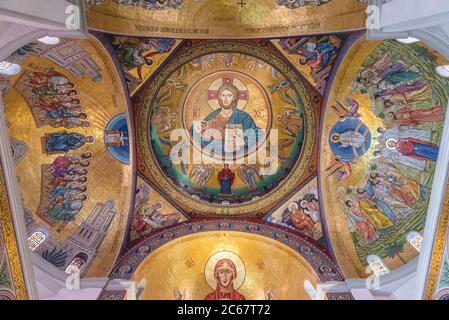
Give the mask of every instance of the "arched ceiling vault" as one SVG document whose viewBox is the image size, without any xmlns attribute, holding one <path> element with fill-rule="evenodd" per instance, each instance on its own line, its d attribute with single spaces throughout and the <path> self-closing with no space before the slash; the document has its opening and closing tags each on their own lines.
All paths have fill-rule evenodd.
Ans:
<svg viewBox="0 0 449 320">
<path fill-rule="evenodd" d="M 320 186 L 322 205 L 333 250 L 346 277 L 365 277 L 367 268 L 367 257 L 374 255 L 382 259 L 389 270 L 397 269 L 419 255 L 418 249 L 406 240 L 412 232 L 422 238 L 431 193 L 448 97 L 447 86 L 448 80 L 438 75 L 435 70 L 437 66 L 447 64 L 447 60 L 432 48 L 422 43 L 407 45 L 394 41 L 367 41 L 361 37 L 352 44 L 342 60 L 329 91 L 329 96 L 322 125 L 320 173 Z M 342 137 L 351 135 L 351 152 L 344 148 Z M 418 154 L 421 148 L 427 149 L 424 153 Z"/>
<path fill-rule="evenodd" d="M 321 281 L 341 281 L 342 277 L 332 260 L 322 248 L 315 246 L 314 241 L 274 226 L 232 219 L 224 220 L 206 221 L 183 223 L 171 228 L 157 232 L 147 237 L 128 251 L 117 264 L 111 275 L 111 279 L 131 279 L 139 286 L 139 298 L 156 300 L 163 299 L 215 299 L 218 293 L 217 282 L 214 278 L 214 269 L 228 263 L 233 266 L 235 274 L 233 299 L 240 299 L 242 294 L 245 299 L 293 299 L 306 300 L 311 298 L 303 291 L 304 280 L 308 280 L 314 285 Z M 106 299 L 115 294 L 105 290 L 99 299 Z M 294 275 L 293 279 L 284 277 L 285 274 Z M 279 261 L 285 261 L 280 265 Z"/>
<path fill-rule="evenodd" d="M 363 29 L 365 25 L 365 13 L 366 5 L 363 1 L 345 0 L 305 0 L 251 0 L 230 2 L 225 0 L 159 0 L 152 2 L 146 2 L 133 0 L 119 4 L 115 1 L 101 0 L 89 0 L 87 4 L 87 21 L 90 28 L 95 30 L 117 34 L 132 36 L 158 36 L 189 39 L 221 39 L 282 37 L 297 34 L 305 35 Z"/>
<path fill-rule="evenodd" d="M 133 178 L 132 132 L 128 132 L 129 120 L 124 88 L 112 60 L 100 42 L 93 37 L 83 40 L 62 39 L 57 45 L 48 45 L 38 42 L 32 43 L 14 53 L 10 60 L 21 64 L 20 74 L 2 78 L 5 108 L 14 159 L 25 211 L 28 236 L 34 239 L 33 235 L 43 234 L 46 240 L 39 246 L 33 247 L 34 253 L 64 272 L 77 257 L 83 257 L 82 275 L 89 277 L 104 277 L 109 273 L 119 253 L 126 229 L 133 191 Z"/>
</svg>

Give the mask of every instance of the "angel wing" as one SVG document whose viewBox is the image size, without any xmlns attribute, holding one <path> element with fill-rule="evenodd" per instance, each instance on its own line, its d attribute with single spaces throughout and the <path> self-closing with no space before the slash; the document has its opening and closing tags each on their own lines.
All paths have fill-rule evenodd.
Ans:
<svg viewBox="0 0 449 320">
<path fill-rule="evenodd" d="M 333 108 L 337 115 L 338 116 L 341 118 L 346 116 L 349 112 L 349 110 L 343 106 L 340 102 L 337 101 L 336 103 L 338 104 L 330 106 Z"/>
<path fill-rule="evenodd" d="M 285 91 L 284 91 L 281 96 L 281 100 L 282 100 L 287 103 L 293 105 L 295 105 L 295 103 L 292 97 Z"/>
<path fill-rule="evenodd" d="M 206 169 L 207 171 L 207 175 L 204 180 L 204 184 L 202 185 L 206 185 L 213 176 L 215 171 L 214 166 L 211 165 L 207 165 Z"/>
<path fill-rule="evenodd" d="M 294 144 L 294 139 L 290 138 L 286 139 L 281 139 L 279 142 L 279 149 L 282 154 L 284 154 L 283 151 L 284 149 L 288 148 Z"/>
<path fill-rule="evenodd" d="M 191 178 L 197 174 L 198 169 L 198 165 L 195 165 L 191 172 L 190 171 L 189 178 Z"/>
<path fill-rule="evenodd" d="M 352 99 L 347 97 L 345 100 L 346 104 L 350 107 L 349 114 L 352 116 L 358 116 L 359 103 L 356 101 Z"/>
<path fill-rule="evenodd" d="M 238 175 L 242 181 L 246 183 L 246 178 L 244 178 L 245 176 L 243 171 L 241 167 L 238 167 L 237 172 Z"/>
<path fill-rule="evenodd" d="M 281 96 L 281 100 L 289 104 L 294 105 L 295 105 L 295 103 L 293 99 L 287 92 L 287 91 L 291 86 L 290 82 L 287 80 L 281 80 L 269 87 L 272 94 L 279 92 L 281 93 L 280 98 Z"/>
<path fill-rule="evenodd" d="M 287 116 L 292 117 L 297 116 L 299 112 L 297 110 L 293 109 L 282 109 L 282 112 Z"/>
</svg>

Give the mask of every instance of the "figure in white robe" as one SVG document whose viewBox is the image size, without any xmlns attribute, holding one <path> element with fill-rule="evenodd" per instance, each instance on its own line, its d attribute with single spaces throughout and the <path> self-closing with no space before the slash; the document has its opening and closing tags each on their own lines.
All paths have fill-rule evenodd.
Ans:
<svg viewBox="0 0 449 320">
<path fill-rule="evenodd" d="M 349 131 L 344 133 L 340 134 L 339 139 L 341 146 L 345 148 L 350 147 L 361 148 L 364 144 L 366 140 L 366 137 L 362 134 L 358 132 L 353 131 Z"/>
<path fill-rule="evenodd" d="M 380 135 L 378 139 L 380 143 L 385 143 L 391 139 L 398 140 L 410 138 L 414 138 L 419 140 L 424 141 L 430 142 L 432 131 L 428 130 L 413 129 L 401 130 L 397 127 L 392 128 L 388 129 L 378 128 L 378 132 Z"/>
<path fill-rule="evenodd" d="M 391 209 L 394 213 L 398 219 L 403 219 L 409 217 L 413 213 L 413 209 L 406 205 L 398 201 L 392 197 L 392 194 L 387 184 L 381 177 L 377 177 L 372 183 L 373 187 L 375 191 L 375 195 L 386 203 Z"/>
<path fill-rule="evenodd" d="M 426 166 L 426 162 L 422 160 L 414 159 L 414 158 L 402 155 L 395 149 L 390 149 L 386 147 L 379 151 L 375 151 L 374 156 L 380 155 L 386 162 L 392 165 L 396 163 L 415 169 L 421 171 L 425 171 Z"/>
</svg>

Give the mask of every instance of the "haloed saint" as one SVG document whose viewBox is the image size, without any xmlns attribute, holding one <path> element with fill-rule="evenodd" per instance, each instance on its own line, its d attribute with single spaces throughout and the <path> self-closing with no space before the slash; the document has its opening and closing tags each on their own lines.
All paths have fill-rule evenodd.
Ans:
<svg viewBox="0 0 449 320">
<path fill-rule="evenodd" d="M 245 300 L 245 297 L 237 291 L 234 287 L 234 283 L 238 276 L 238 271 L 236 266 L 232 260 L 228 259 L 221 259 L 215 264 L 214 271 L 214 277 L 216 281 L 216 286 L 215 291 L 208 294 L 205 298 L 205 300 Z"/>
<path fill-rule="evenodd" d="M 253 118 L 246 112 L 239 108 L 240 102 L 248 100 L 248 91 L 239 89 L 235 83 L 241 83 L 232 77 L 220 79 L 222 83 L 217 90 L 208 90 L 208 100 L 218 100 L 219 108 L 211 112 L 207 117 L 200 121 L 195 121 L 191 129 L 191 133 L 195 141 L 200 143 L 198 144 L 209 153 L 220 155 L 230 155 L 247 151 L 254 147 L 261 140 L 263 132 L 257 126 Z"/>
</svg>

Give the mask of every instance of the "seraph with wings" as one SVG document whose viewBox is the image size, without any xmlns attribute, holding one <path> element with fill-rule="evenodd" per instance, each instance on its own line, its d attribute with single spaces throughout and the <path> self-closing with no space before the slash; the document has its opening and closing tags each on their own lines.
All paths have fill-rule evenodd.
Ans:
<svg viewBox="0 0 449 320">
<path fill-rule="evenodd" d="M 341 104 L 341 103 L 337 101 L 337 105 L 333 105 L 331 106 L 334 110 L 339 118 L 343 120 L 343 119 L 352 118 L 359 118 L 362 116 L 358 113 L 359 107 L 359 103 L 356 101 L 350 98 L 346 98 L 345 101 L 346 107 Z"/>
<path fill-rule="evenodd" d="M 242 181 L 244 182 L 249 190 L 254 190 L 257 186 L 257 180 L 263 180 L 263 178 L 261 174 L 260 173 L 260 169 L 257 165 L 253 164 L 249 165 L 243 164 L 238 168 L 237 172 Z"/>
<path fill-rule="evenodd" d="M 333 164 L 326 169 L 326 172 L 329 172 L 329 176 L 335 174 L 336 174 L 337 180 L 340 181 L 350 177 L 352 173 L 352 166 L 350 162 L 343 162 L 339 157 L 335 157 L 334 162 Z"/>
</svg>

